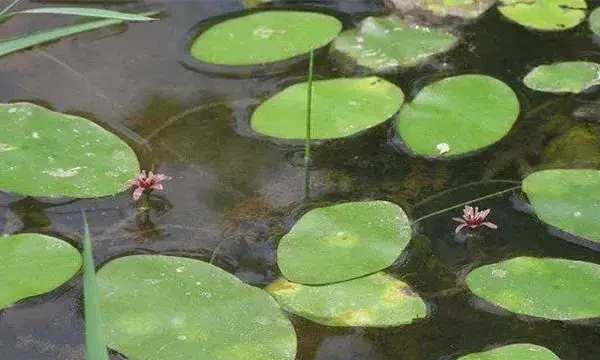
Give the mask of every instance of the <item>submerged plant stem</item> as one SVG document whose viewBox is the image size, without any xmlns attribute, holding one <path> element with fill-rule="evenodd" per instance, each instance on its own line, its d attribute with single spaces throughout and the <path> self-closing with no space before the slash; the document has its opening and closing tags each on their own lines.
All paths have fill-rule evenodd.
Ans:
<svg viewBox="0 0 600 360">
<path fill-rule="evenodd" d="M 426 215 L 421 217 L 417 219 L 412 222 L 413 224 L 426 219 L 446 212 L 454 209 L 462 207 L 471 203 L 498 196 L 511 191 L 521 188 L 521 184 L 513 187 L 484 196 L 474 199 L 449 207 L 443 209 Z"/>
<path fill-rule="evenodd" d="M 305 151 L 304 162 L 305 160 L 305 197 L 309 197 L 310 191 L 310 170 L 311 148 L 311 123 L 312 101 L 312 85 L 313 81 L 314 61 L 314 50 L 311 49 L 310 54 L 309 60 L 308 81 L 307 98 L 306 121 Z"/>
</svg>

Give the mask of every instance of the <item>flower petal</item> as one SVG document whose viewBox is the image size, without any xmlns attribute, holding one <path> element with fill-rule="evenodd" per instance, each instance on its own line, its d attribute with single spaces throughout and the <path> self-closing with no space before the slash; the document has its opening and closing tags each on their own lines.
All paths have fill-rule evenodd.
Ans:
<svg viewBox="0 0 600 360">
<path fill-rule="evenodd" d="M 150 189 L 163 190 L 163 185 L 161 184 L 156 184 L 156 183 L 150 187 Z"/>
<path fill-rule="evenodd" d="M 133 198 L 134 200 L 138 200 L 141 196 L 143 192 L 145 189 L 142 187 L 138 187 L 133 193 Z"/>
<path fill-rule="evenodd" d="M 493 229 L 497 229 L 498 227 L 498 226 L 490 222 L 484 222 L 480 225 L 483 225 L 489 228 Z"/>
<path fill-rule="evenodd" d="M 487 217 L 491 210 L 492 209 L 489 209 L 482 211 L 477 214 L 479 220 L 483 220 Z"/>
<path fill-rule="evenodd" d="M 465 205 L 464 211 L 464 215 L 468 217 L 469 217 L 473 216 L 474 212 L 474 211 L 473 207 L 469 206 L 470 205 Z"/>
<path fill-rule="evenodd" d="M 461 218 L 455 218 L 457 217 L 453 218 L 452 219 L 452 220 L 457 221 L 462 223 L 466 223 L 465 219 Z"/>
<path fill-rule="evenodd" d="M 459 233 L 461 229 L 462 229 L 468 226 L 469 225 L 462 223 L 464 224 L 460 224 L 455 230 L 455 233 Z"/>
</svg>

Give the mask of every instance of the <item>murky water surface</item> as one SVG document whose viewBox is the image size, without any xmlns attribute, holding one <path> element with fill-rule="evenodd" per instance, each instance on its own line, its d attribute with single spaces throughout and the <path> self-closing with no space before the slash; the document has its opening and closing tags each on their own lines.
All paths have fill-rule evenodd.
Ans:
<svg viewBox="0 0 600 360">
<path fill-rule="evenodd" d="M 173 177 L 159 197 L 154 198 L 150 215 L 141 217 L 128 192 L 109 198 L 62 203 L 46 202 L 0 193 L 0 227 L 3 233 L 40 232 L 60 236 L 80 248 L 81 219 L 79 209 L 86 209 L 96 243 L 97 265 L 127 254 L 155 253 L 185 256 L 213 262 L 250 284 L 263 287 L 278 276 L 274 252 L 278 240 L 305 211 L 316 206 L 351 200 L 381 199 L 399 203 L 413 218 L 513 185 L 505 181 L 444 192 L 467 183 L 495 179 L 519 181 L 526 172 L 557 160 L 544 155 L 544 148 L 560 135 L 580 126 L 598 132 L 598 90 L 593 88 L 567 105 L 561 97 L 530 91 L 521 84 L 522 77 L 535 66 L 545 62 L 580 59 L 600 62 L 600 43 L 583 24 L 573 30 L 556 33 L 533 32 L 502 19 L 494 8 L 463 31 L 461 45 L 424 65 L 386 78 L 400 86 L 410 99 L 424 86 L 437 78 L 466 73 L 488 74 L 504 81 L 518 93 L 522 107 L 521 118 L 507 138 L 483 152 L 464 159 L 432 162 L 410 156 L 397 149 L 390 122 L 355 138 L 316 145 L 311 176 L 311 199 L 305 199 L 301 148 L 273 142 L 250 133 L 248 122 L 250 113 L 262 100 L 305 78 L 304 69 L 258 78 L 226 78 L 186 70 L 180 63 L 182 37 L 196 22 L 243 9 L 240 2 L 227 0 L 165 1 L 158 0 L 127 4 L 125 10 L 165 9 L 165 16 L 159 23 L 124 25 L 81 35 L 47 46 L 0 59 L 0 102 L 31 101 L 64 112 L 81 114 L 120 134 L 137 150 L 144 168 L 154 166 Z M 491 219 L 500 226 L 498 231 L 481 231 L 466 243 L 457 243 L 453 237 L 455 211 L 420 222 L 409 249 L 389 272 L 409 283 L 429 304 L 431 316 L 413 325 L 388 329 L 330 328 L 292 316 L 299 338 L 298 360 L 357 360 L 399 359 L 406 360 L 447 360 L 497 344 L 530 342 L 548 347 L 564 360 L 600 360 L 600 326 L 596 323 L 576 324 L 554 321 L 534 321 L 488 308 L 474 300 L 462 283 L 463 276 L 475 266 L 521 255 L 568 257 L 600 263 L 600 254 L 592 249 L 563 240 L 567 237 L 542 225 L 528 210 L 519 192 L 478 203 L 493 209 Z M 65 360 L 84 359 L 80 276 L 52 293 L 24 301 L 0 313 L 0 359 L 15 360 Z M 68 23 L 72 18 L 22 16 L 0 30 L 1 37 Z M 353 15 L 355 19 L 384 9 L 379 0 L 312 2 Z M 317 57 L 316 77 L 323 78 L 341 76 L 324 54 Z M 597 160 L 581 158 L 577 166 L 598 167 Z M 574 155 L 566 148 L 562 156 Z"/>
</svg>

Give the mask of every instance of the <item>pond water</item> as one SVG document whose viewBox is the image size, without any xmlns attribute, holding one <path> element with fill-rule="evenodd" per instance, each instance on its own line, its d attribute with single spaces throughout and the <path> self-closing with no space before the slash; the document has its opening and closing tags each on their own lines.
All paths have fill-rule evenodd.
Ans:
<svg viewBox="0 0 600 360">
<path fill-rule="evenodd" d="M 279 276 L 274 252 L 278 241 L 307 209 L 338 202 L 373 199 L 388 200 L 404 207 L 412 219 L 515 184 L 500 181 L 471 186 L 462 185 L 487 180 L 520 181 L 530 170 L 559 160 L 545 153 L 545 148 L 555 139 L 581 126 L 598 133 L 598 97 L 596 87 L 569 102 L 553 101 L 564 97 L 527 90 L 521 81 L 524 75 L 541 63 L 576 59 L 600 62 L 600 43 L 583 25 L 567 31 L 552 33 L 534 32 L 506 20 L 493 8 L 476 22 L 463 28 L 459 46 L 421 66 L 383 77 L 401 87 L 409 100 L 423 87 L 438 78 L 475 72 L 499 78 L 516 91 L 522 107 L 517 125 L 502 141 L 475 155 L 446 161 L 431 161 L 409 155 L 396 147 L 391 121 L 352 138 L 315 144 L 310 179 L 310 198 L 304 196 L 303 148 L 254 135 L 248 126 L 250 114 L 260 102 L 288 86 L 307 79 L 304 65 L 279 74 L 252 78 L 224 77 L 187 70 L 181 63 L 181 39 L 197 22 L 244 9 L 239 1 L 222 0 L 176 1 L 148 0 L 117 7 L 122 10 L 165 9 L 161 22 L 117 26 L 77 36 L 53 44 L 0 59 L 0 102 L 30 101 L 59 111 L 83 115 L 122 136 L 137 152 L 143 168 L 154 167 L 173 177 L 153 201 L 150 216 L 141 216 L 129 192 L 112 197 L 60 203 L 0 193 L 0 227 L 4 233 L 37 232 L 58 236 L 81 248 L 81 208 L 86 209 L 94 240 L 96 265 L 129 254 L 169 254 L 211 261 L 248 283 L 262 288 Z M 492 208 L 490 217 L 500 228 L 496 231 L 479 231 L 468 243 L 455 242 L 453 216 L 460 216 L 460 209 L 419 222 L 409 248 L 388 272 L 408 283 L 428 304 L 430 315 L 425 319 L 408 326 L 389 328 L 333 328 L 291 316 L 298 338 L 298 360 L 451 359 L 495 345 L 524 341 L 545 346 L 565 360 L 600 360 L 600 327 L 597 322 L 585 323 L 534 320 L 490 309 L 477 302 L 460 280 L 474 267 L 522 255 L 562 257 L 600 263 L 600 252 L 564 239 L 570 236 L 550 230 L 528 211 L 520 191 L 477 203 L 482 208 Z M 82 283 L 80 275 L 54 292 L 27 300 L 0 312 L 0 358 L 15 360 L 83 359 Z M 62 17 L 22 17 L 1 28 L 0 35 L 6 37 L 73 21 Z M 379 1 L 315 1 L 311 3 L 346 12 L 356 19 L 386 10 Z M 323 53 L 316 56 L 315 78 L 319 79 L 343 76 Z M 577 165 L 598 168 L 600 160 L 577 156 L 578 146 L 559 155 L 580 161 Z"/>
</svg>

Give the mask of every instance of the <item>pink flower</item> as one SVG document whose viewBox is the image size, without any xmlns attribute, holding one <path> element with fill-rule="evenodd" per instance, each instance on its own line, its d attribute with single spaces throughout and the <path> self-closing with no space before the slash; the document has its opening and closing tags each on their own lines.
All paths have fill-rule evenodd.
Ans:
<svg viewBox="0 0 600 360">
<path fill-rule="evenodd" d="M 490 222 L 485 222 L 486 217 L 490 214 L 491 208 L 483 211 L 479 211 L 477 206 L 474 210 L 472 206 L 466 205 L 463 211 L 464 211 L 462 218 L 454 218 L 452 219 L 461 223 L 456 229 L 454 233 L 458 233 L 461 229 L 465 228 L 474 229 L 482 225 L 492 229 L 497 229 L 497 225 Z"/>
<path fill-rule="evenodd" d="M 154 189 L 159 190 L 163 190 L 163 185 L 158 183 L 171 178 L 163 174 L 154 174 L 151 170 L 146 176 L 146 171 L 142 170 L 139 174 L 136 175 L 134 179 L 130 181 L 130 186 L 135 186 L 137 187 L 133 193 L 133 199 L 138 200 L 141 196 L 144 191 L 150 191 Z"/>
</svg>

